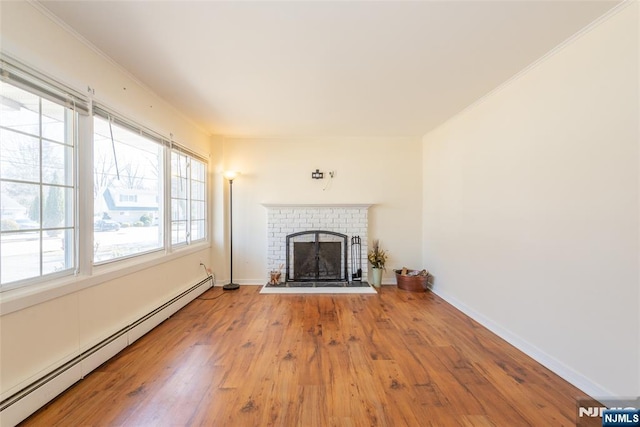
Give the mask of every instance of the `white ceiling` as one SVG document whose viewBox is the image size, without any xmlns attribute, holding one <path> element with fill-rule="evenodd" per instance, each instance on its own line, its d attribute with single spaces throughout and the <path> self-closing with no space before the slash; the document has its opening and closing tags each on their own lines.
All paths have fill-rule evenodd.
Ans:
<svg viewBox="0 0 640 427">
<path fill-rule="evenodd" d="M 91 1 L 41 1 L 46 8 L 129 72 L 209 132 L 231 136 L 420 136 L 471 104 L 615 6 L 618 1 L 482 1 L 253 1 Z"/>
</svg>

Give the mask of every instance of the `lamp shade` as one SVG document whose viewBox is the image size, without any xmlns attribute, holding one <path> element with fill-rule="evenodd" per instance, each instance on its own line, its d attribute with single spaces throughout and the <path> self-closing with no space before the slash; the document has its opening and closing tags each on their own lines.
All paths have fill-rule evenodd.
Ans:
<svg viewBox="0 0 640 427">
<path fill-rule="evenodd" d="M 236 171 L 225 171 L 223 175 L 227 180 L 231 181 L 237 177 L 240 173 Z"/>
</svg>

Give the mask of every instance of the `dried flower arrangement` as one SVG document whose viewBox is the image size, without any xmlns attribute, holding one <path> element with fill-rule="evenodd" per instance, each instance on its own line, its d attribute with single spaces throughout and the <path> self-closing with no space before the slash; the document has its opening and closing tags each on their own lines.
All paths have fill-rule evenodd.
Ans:
<svg viewBox="0 0 640 427">
<path fill-rule="evenodd" d="M 384 269 L 386 264 L 387 256 L 386 251 L 380 248 L 379 240 L 377 239 L 373 241 L 373 245 L 372 249 L 368 253 L 368 260 L 371 264 L 373 268 L 377 268 Z"/>
</svg>

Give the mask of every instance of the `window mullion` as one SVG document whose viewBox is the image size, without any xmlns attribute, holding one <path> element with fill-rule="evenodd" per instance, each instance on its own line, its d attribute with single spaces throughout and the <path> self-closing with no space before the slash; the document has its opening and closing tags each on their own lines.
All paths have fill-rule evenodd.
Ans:
<svg viewBox="0 0 640 427">
<path fill-rule="evenodd" d="M 43 144 L 42 103 L 42 98 L 40 98 L 38 102 L 38 127 L 39 149 L 39 177 L 40 207 L 40 223 L 39 254 L 39 276 L 43 276 L 44 270 L 43 265 L 44 261 L 43 257 L 44 249 L 44 214 L 45 214 L 43 178 Z"/>
<path fill-rule="evenodd" d="M 93 192 L 94 184 L 93 161 L 93 122 L 91 113 L 93 106 L 92 99 L 89 102 L 89 115 L 79 115 L 77 129 L 78 135 L 77 142 L 78 140 L 76 157 L 77 171 L 76 182 L 81 182 L 86 184 L 82 186 L 78 186 L 76 193 L 79 200 L 85 202 L 77 204 L 76 211 L 79 219 L 76 225 L 77 229 L 77 244 L 78 260 L 77 270 L 79 274 L 91 275 L 93 271 L 94 240 L 93 231 L 94 201 Z"/>
<path fill-rule="evenodd" d="M 186 208 L 186 217 L 185 215 L 186 226 L 188 230 L 188 243 L 190 244 L 194 241 L 193 228 L 193 175 L 193 159 L 190 155 L 185 155 L 185 161 L 186 167 L 185 180 L 186 190 L 185 188 Z"/>
<path fill-rule="evenodd" d="M 78 256 L 78 234 L 77 223 L 78 219 L 77 212 L 77 208 L 79 204 L 77 198 L 77 162 L 75 162 L 77 145 L 77 113 L 74 106 L 74 110 L 65 110 L 65 141 L 74 141 L 70 153 L 65 144 L 64 163 L 66 172 L 64 181 L 65 189 L 72 187 L 71 200 L 68 200 L 65 196 L 65 220 L 64 229 L 65 265 L 71 265 L 75 266 L 73 274 L 77 274 L 79 265 Z M 69 225 L 67 222 L 67 215 L 72 214 L 71 223 L 71 233 L 69 233 Z"/>
<path fill-rule="evenodd" d="M 163 220 L 162 227 L 163 225 L 163 239 L 165 251 L 167 253 L 172 251 L 172 241 L 171 228 L 172 224 L 171 211 L 171 205 L 172 201 L 171 196 L 171 151 L 170 145 L 163 144 L 163 193 L 163 199 L 162 208 L 163 212 L 160 213 L 160 216 Z"/>
</svg>

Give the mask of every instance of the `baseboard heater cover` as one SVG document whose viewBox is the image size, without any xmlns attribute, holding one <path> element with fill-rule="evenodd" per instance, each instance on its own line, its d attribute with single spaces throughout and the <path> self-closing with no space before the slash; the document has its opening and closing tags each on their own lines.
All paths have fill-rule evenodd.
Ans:
<svg viewBox="0 0 640 427">
<path fill-rule="evenodd" d="M 213 277 L 208 277 L 140 318 L 131 324 L 126 326 L 57 368 L 8 397 L 0 402 L 0 425 L 7 427 L 16 425 L 95 369 L 182 308 L 196 297 L 190 298 L 189 295 L 206 284 L 213 285 Z M 198 295 L 204 292 L 205 288 Z"/>
</svg>

